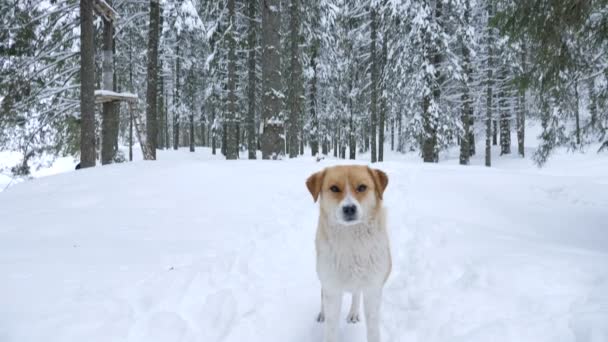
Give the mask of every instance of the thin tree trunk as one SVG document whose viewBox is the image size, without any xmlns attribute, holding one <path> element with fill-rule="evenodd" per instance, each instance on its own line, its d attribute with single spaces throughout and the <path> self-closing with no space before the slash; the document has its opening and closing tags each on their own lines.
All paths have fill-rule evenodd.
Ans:
<svg viewBox="0 0 608 342">
<path fill-rule="evenodd" d="M 519 92 L 519 107 L 517 123 L 518 152 L 521 157 L 525 156 L 524 142 L 525 138 L 525 128 L 526 106 L 526 88 L 522 85 L 520 85 Z M 522 54 L 521 56 L 522 70 L 524 74 L 527 72 L 526 59 L 526 45 L 525 40 L 522 43 Z"/>
<path fill-rule="evenodd" d="M 300 104 L 301 68 L 299 52 L 299 28 L 300 24 L 299 15 L 299 0 L 290 0 L 289 11 L 290 9 L 290 19 L 289 24 L 290 28 L 289 37 L 290 62 L 289 71 L 289 80 L 287 85 L 288 97 L 287 101 L 289 107 L 288 138 L 289 148 L 288 150 L 290 159 L 298 156 L 299 148 L 298 134 L 299 130 Z"/>
<path fill-rule="evenodd" d="M 397 126 L 398 136 L 397 147 L 397 151 L 403 153 L 404 151 L 404 143 L 405 139 L 404 134 L 402 127 L 402 113 L 399 113 L 397 119 Z"/>
<path fill-rule="evenodd" d="M 256 154 L 255 117 L 256 95 L 256 41 L 256 8 L 259 3 L 259 0 L 248 0 L 248 16 L 249 20 L 248 35 L 248 102 L 247 125 L 247 135 L 248 159 L 256 159 Z"/>
<path fill-rule="evenodd" d="M 180 116 L 181 109 L 180 96 L 180 77 L 181 71 L 180 48 L 180 40 L 178 36 L 176 47 L 176 51 L 175 62 L 176 66 L 175 77 L 175 85 L 173 101 L 174 106 L 173 117 L 173 149 L 177 150 L 179 146 Z"/>
<path fill-rule="evenodd" d="M 378 81 L 379 83 L 378 66 L 379 60 L 377 51 L 377 26 L 378 26 L 376 10 L 372 5 L 370 10 L 371 22 L 371 47 L 370 56 L 371 78 L 371 94 L 370 111 L 371 115 L 370 122 L 370 132 L 371 162 L 373 163 L 377 162 L 377 145 L 376 143 L 377 123 Z"/>
<path fill-rule="evenodd" d="M 488 38 L 487 47 L 488 51 L 487 68 L 486 101 L 486 135 L 485 158 L 485 166 L 490 167 L 491 165 L 491 154 L 492 132 L 492 119 L 493 115 L 492 112 L 493 80 L 493 69 L 494 65 L 493 58 L 493 48 L 492 29 L 488 24 Z M 491 2 L 488 2 L 487 9 L 489 19 L 493 17 L 493 10 Z"/>
<path fill-rule="evenodd" d="M 216 143 L 217 145 L 216 139 L 217 131 L 216 133 L 215 121 L 216 117 L 215 110 L 215 106 L 212 106 L 211 121 L 212 128 L 211 129 L 211 138 L 212 154 L 216 156 Z"/>
<path fill-rule="evenodd" d="M 238 158 L 238 152 L 237 139 L 238 141 L 236 122 L 236 103 L 237 99 L 236 92 L 237 76 L 236 36 L 235 38 L 236 25 L 235 0 L 228 0 L 227 4 L 228 8 L 228 30 L 225 34 L 228 44 L 228 67 L 227 90 L 227 107 L 225 112 L 224 129 L 224 143 L 222 149 L 227 160 L 234 160 Z"/>
<path fill-rule="evenodd" d="M 165 135 L 164 129 L 165 125 L 166 117 L 166 113 L 164 109 L 165 108 L 164 87 L 164 77 L 162 77 L 162 73 L 163 65 L 162 61 L 160 61 L 159 72 L 159 79 L 160 85 L 159 83 L 158 100 L 158 108 L 157 110 L 159 119 L 158 121 L 158 125 L 157 140 L 159 149 L 164 149 L 165 143 L 164 139 Z"/>
<path fill-rule="evenodd" d="M 92 4 L 94 0 L 80 0 L 80 27 L 81 31 L 80 42 L 80 48 L 81 66 L 80 70 L 81 88 L 80 99 L 81 121 L 80 152 L 80 164 L 81 168 L 92 167 L 96 165 L 96 145 L 95 122 L 95 101 L 94 97 L 95 81 L 95 59 L 93 11 Z"/>
<path fill-rule="evenodd" d="M 576 139 L 577 145 L 579 145 L 580 147 L 581 141 L 580 122 L 579 105 L 579 101 L 578 84 L 576 81 L 574 85 L 575 99 L 575 110 L 576 130 Z"/>
<path fill-rule="evenodd" d="M 470 138 L 472 134 L 471 130 L 472 108 L 469 83 L 472 76 L 472 71 L 470 57 L 470 53 L 468 45 L 468 38 L 466 35 L 460 38 L 463 58 L 463 70 L 465 74 L 463 84 L 463 92 L 461 96 L 462 102 L 462 107 L 461 120 L 463 128 L 463 133 L 460 142 L 460 156 L 459 161 L 461 165 L 468 165 L 470 161 L 470 157 L 471 143 Z M 470 5 L 469 0 L 465 0 L 464 24 L 466 28 L 469 24 L 470 12 Z"/>
<path fill-rule="evenodd" d="M 165 118 L 164 123 L 165 127 L 164 129 L 165 139 L 164 137 L 165 145 L 165 149 L 169 149 L 170 147 L 171 142 L 170 141 L 168 117 L 168 95 L 166 91 L 165 90 L 164 101 L 164 114 Z"/>
<path fill-rule="evenodd" d="M 317 53 L 319 41 L 315 40 L 312 45 L 312 48 L 310 62 L 310 68 L 313 74 L 310 83 L 310 101 L 309 105 L 310 111 L 310 122 L 311 126 L 310 129 L 309 136 L 311 151 L 312 156 L 316 156 L 319 151 L 319 121 L 317 115 L 316 105 L 317 87 L 317 72 L 316 68 L 317 64 Z"/>
<path fill-rule="evenodd" d="M 378 125 L 378 161 L 381 162 L 383 161 L 384 151 L 385 129 L 386 114 L 388 109 L 386 94 L 386 86 L 385 81 L 383 78 L 380 82 L 382 91 L 380 92 L 381 96 L 380 103 L 380 113 Z M 387 32 L 386 30 L 383 38 L 382 51 L 382 60 L 381 64 L 382 70 L 381 75 L 384 75 L 387 65 L 388 50 L 387 45 Z"/>
<path fill-rule="evenodd" d="M 595 129 L 598 121 L 597 98 L 595 88 L 595 83 L 594 78 L 591 78 L 588 82 L 589 103 L 590 123 L 592 130 Z"/>
<path fill-rule="evenodd" d="M 501 70 L 501 84 L 499 96 L 500 127 L 500 133 L 501 155 L 508 154 L 512 153 L 510 147 L 511 143 L 510 134 L 511 134 L 510 127 L 510 116 L 509 109 L 507 105 L 506 91 L 505 87 L 507 87 L 506 80 L 507 76 L 507 72 L 506 68 L 503 63 Z"/>
<path fill-rule="evenodd" d="M 158 49 L 159 31 L 160 11 L 159 0 L 150 0 L 150 17 L 147 57 L 148 61 L 147 70 L 147 87 L 146 98 L 147 102 L 146 109 L 146 134 L 147 154 L 144 159 L 156 160 L 157 136 L 157 129 L 158 129 L 156 108 L 157 110 L 157 99 L 158 59 Z"/>
<path fill-rule="evenodd" d="M 189 118 L 189 124 L 190 128 L 189 133 L 189 151 L 191 152 L 195 152 L 195 132 L 194 115 L 194 111 L 192 108 Z"/>
<path fill-rule="evenodd" d="M 133 161 L 133 119 L 134 121 L 133 114 L 133 110 L 134 104 L 130 103 L 128 104 L 129 116 L 129 161 Z M 130 42 L 129 47 L 129 89 L 131 93 L 135 93 L 133 83 L 133 70 L 132 53 L 133 47 L 132 38 L 133 32 L 129 28 L 129 38 Z"/>
</svg>

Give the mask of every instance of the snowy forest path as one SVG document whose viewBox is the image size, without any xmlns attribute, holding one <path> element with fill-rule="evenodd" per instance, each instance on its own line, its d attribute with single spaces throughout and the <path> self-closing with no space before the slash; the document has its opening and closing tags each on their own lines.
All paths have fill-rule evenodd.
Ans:
<svg viewBox="0 0 608 342">
<path fill-rule="evenodd" d="M 304 159 L 276 162 L 261 161 L 233 162 L 206 160 L 197 154 L 187 158 L 117 165 L 44 178 L 20 184 L 0 194 L 0 271 L 6 278 L 0 285 L 0 340 L 5 341 L 187 341 L 320 341 L 323 327 L 314 320 L 319 308 L 320 287 L 315 272 L 314 238 L 318 209 L 303 184 L 307 176 L 334 161 L 316 163 Z M 465 172 L 457 166 L 389 162 L 377 165 L 391 177 L 384 201 L 388 208 L 394 270 L 385 287 L 382 331 L 385 341 L 595 341 L 608 335 L 608 234 L 605 229 L 608 186 L 598 178 L 470 167 Z M 364 322 L 354 325 L 342 320 L 340 327 L 343 341 L 364 342 Z M 341 314 L 346 318 L 346 300 Z"/>
</svg>

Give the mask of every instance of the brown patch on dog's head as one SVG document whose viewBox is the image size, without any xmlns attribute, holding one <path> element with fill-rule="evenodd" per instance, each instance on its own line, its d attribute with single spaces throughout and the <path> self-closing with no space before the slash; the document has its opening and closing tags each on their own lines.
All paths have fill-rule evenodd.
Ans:
<svg viewBox="0 0 608 342">
<path fill-rule="evenodd" d="M 374 214 L 379 208 L 382 201 L 382 196 L 388 184 L 388 177 L 384 172 L 376 169 L 372 169 L 363 165 L 347 165 L 345 166 L 336 166 L 327 168 L 310 176 L 306 182 L 307 187 L 316 202 L 321 197 L 321 210 L 326 213 L 336 213 L 331 217 L 336 217 L 338 221 L 342 221 L 348 215 L 350 206 L 354 213 L 347 221 L 357 222 L 362 219 Z"/>
</svg>

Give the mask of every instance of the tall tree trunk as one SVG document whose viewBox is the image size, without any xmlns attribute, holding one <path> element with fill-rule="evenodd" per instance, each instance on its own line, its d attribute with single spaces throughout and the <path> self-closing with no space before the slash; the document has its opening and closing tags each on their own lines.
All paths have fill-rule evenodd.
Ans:
<svg viewBox="0 0 608 342">
<path fill-rule="evenodd" d="M 133 120 L 134 122 L 133 113 L 133 109 L 135 105 L 130 103 L 128 104 L 129 116 L 129 161 L 133 161 Z M 129 41 L 130 39 L 129 48 L 129 90 L 131 93 L 135 93 L 134 89 L 133 80 L 133 71 L 132 52 L 133 48 L 132 35 L 133 37 L 132 29 L 129 28 Z"/>
<path fill-rule="evenodd" d="M 165 90 L 164 101 L 164 116 L 165 118 L 164 123 L 165 127 L 164 129 L 165 139 L 164 137 L 165 145 L 165 149 L 169 149 L 171 143 L 169 134 L 168 111 L 168 95 L 166 91 Z"/>
<path fill-rule="evenodd" d="M 173 108 L 174 106 L 173 115 L 173 149 L 177 150 L 179 146 L 180 119 L 181 108 L 180 93 L 180 82 L 181 70 L 180 47 L 180 40 L 178 36 L 176 47 L 175 66 L 176 64 L 175 77 L 175 84 L 173 100 Z"/>
<path fill-rule="evenodd" d="M 288 105 L 289 115 L 288 127 L 289 157 L 294 158 L 298 156 L 299 150 L 299 140 L 298 142 L 300 117 L 301 79 L 302 67 L 300 62 L 299 49 L 299 35 L 300 25 L 299 0 L 290 0 L 289 11 L 290 9 L 289 34 L 290 65 L 289 68 L 289 80 L 287 85 L 288 97 L 287 101 Z"/>
<path fill-rule="evenodd" d="M 370 111 L 371 115 L 370 122 L 370 132 L 371 162 L 373 163 L 377 162 L 377 143 L 376 139 L 377 127 L 378 88 L 379 78 L 379 69 L 378 65 L 379 61 L 377 50 L 377 28 L 378 24 L 376 10 L 372 5 L 370 10 L 371 22 L 371 47 L 370 56 L 371 78 L 371 92 Z"/>
<path fill-rule="evenodd" d="M 439 114 L 437 107 L 440 102 L 441 91 L 440 86 L 440 81 L 441 75 L 439 70 L 442 59 L 442 52 L 439 47 L 440 42 L 436 40 L 441 38 L 437 32 L 429 32 L 427 27 L 424 34 L 426 46 L 424 48 L 424 58 L 427 63 L 432 65 L 434 70 L 432 74 L 425 72 L 425 81 L 426 85 L 430 90 L 430 94 L 426 93 L 423 97 L 423 120 L 422 156 L 424 162 L 438 162 L 438 138 L 437 134 Z M 440 28 L 441 27 L 442 15 L 442 1 L 436 1 L 434 18 Z"/>
<path fill-rule="evenodd" d="M 81 66 L 80 70 L 81 88 L 80 99 L 81 121 L 80 151 L 81 157 L 80 164 L 81 168 L 92 167 L 96 165 L 96 154 L 95 113 L 95 100 L 94 96 L 95 84 L 95 58 L 93 13 L 92 0 L 80 0 L 80 27 L 81 31 L 80 42 L 80 48 Z"/>
<path fill-rule="evenodd" d="M 510 127 L 510 116 L 509 109 L 507 105 L 507 92 L 505 88 L 507 87 L 506 81 L 507 77 L 507 71 L 504 62 L 501 68 L 501 80 L 499 96 L 500 127 L 500 135 L 501 155 L 512 153 L 510 147 L 511 143 L 510 134 L 511 134 Z"/>
<path fill-rule="evenodd" d="M 526 104 L 526 88 L 524 85 L 520 85 L 519 90 L 519 106 L 517 122 L 518 153 L 521 157 L 525 157 L 524 141 L 525 143 L 525 130 Z M 524 39 L 522 42 L 522 48 L 521 61 L 523 74 L 526 74 L 527 70 L 526 61 L 526 43 Z"/>
<path fill-rule="evenodd" d="M 211 140 L 212 154 L 216 156 L 217 140 L 216 142 L 217 136 L 216 124 L 215 119 L 216 121 L 215 105 L 212 105 L 211 110 Z"/>
<path fill-rule="evenodd" d="M 494 66 L 493 55 L 493 28 L 488 24 L 488 28 L 487 47 L 488 51 L 487 66 L 486 95 L 486 135 L 485 158 L 485 166 L 490 167 L 491 165 L 491 154 L 492 132 L 492 116 L 493 118 L 492 109 L 493 83 L 493 70 Z M 487 9 L 489 20 L 493 17 L 493 10 L 491 1 L 489 1 L 487 5 Z"/>
<path fill-rule="evenodd" d="M 574 82 L 575 102 L 575 106 L 574 110 L 576 125 L 576 142 L 580 147 L 581 141 L 580 122 L 579 103 L 578 82 Z"/>
<path fill-rule="evenodd" d="M 109 164 L 113 162 L 116 153 L 114 136 L 119 133 L 113 129 L 117 126 L 118 119 L 116 107 L 119 103 L 111 101 L 112 102 L 104 102 L 102 106 L 102 133 L 101 160 L 102 165 Z M 102 90 L 114 91 L 113 49 L 113 22 L 103 19 L 103 51 L 102 74 Z M 108 3 L 111 7 L 111 1 L 108 0 Z"/>
<path fill-rule="evenodd" d="M 309 105 L 310 111 L 310 126 L 309 138 L 312 156 L 316 156 L 319 151 L 319 120 L 317 116 L 316 100 L 317 92 L 317 59 L 318 47 L 319 43 L 318 40 L 314 40 L 311 47 L 310 68 L 313 72 L 310 82 L 310 101 Z"/>
<path fill-rule="evenodd" d="M 386 114 L 388 109 L 386 94 L 386 86 L 385 81 L 383 76 L 380 82 L 382 91 L 380 93 L 381 97 L 380 102 L 380 113 L 378 125 L 378 161 L 381 162 L 383 161 L 384 151 L 385 129 Z M 385 72 L 387 65 L 388 50 L 387 45 L 387 32 L 386 30 L 383 38 L 382 51 L 382 60 L 381 64 L 382 70 L 380 74 L 385 76 Z"/>
<path fill-rule="evenodd" d="M 349 159 L 354 160 L 356 157 L 356 135 L 355 133 L 356 131 L 354 114 L 354 110 L 352 102 L 352 98 L 349 97 L 350 110 L 349 125 L 348 135 L 349 155 Z"/>
<path fill-rule="evenodd" d="M 157 104 L 158 54 L 159 26 L 160 14 L 159 0 L 150 0 L 150 20 L 149 24 L 147 57 L 148 61 L 147 70 L 147 87 L 146 98 L 147 102 L 146 109 L 146 134 L 147 154 L 144 159 L 156 160 L 157 136 Z"/>
<path fill-rule="evenodd" d="M 164 77 L 162 77 L 162 71 L 163 67 L 161 60 L 159 68 L 159 80 L 160 82 L 158 96 L 158 108 L 157 110 L 159 119 L 158 122 L 158 128 L 157 136 L 158 148 L 164 149 L 166 143 L 165 140 L 165 133 L 164 128 L 165 130 L 166 114 L 165 108 L 164 85 Z"/>
<path fill-rule="evenodd" d="M 256 32 L 257 28 L 256 19 L 256 10 L 260 0 L 248 0 L 248 16 L 249 20 L 248 35 L 248 102 L 247 125 L 247 135 L 248 157 L 250 159 L 256 159 L 256 145 L 255 118 L 256 96 L 256 47 L 257 43 Z"/>
<path fill-rule="evenodd" d="M 461 121 L 463 129 L 462 136 L 460 140 L 460 156 L 459 161 L 461 165 L 468 165 L 470 161 L 471 151 L 471 144 L 475 143 L 471 141 L 472 129 L 473 106 L 471 98 L 469 85 L 472 75 L 472 70 L 470 58 L 470 53 L 468 45 L 469 41 L 467 33 L 464 33 L 464 37 L 460 37 L 461 41 L 462 54 L 463 58 L 463 70 L 465 74 L 463 82 L 463 92 L 461 96 L 462 104 Z M 469 26 L 470 18 L 470 5 L 469 0 L 465 0 L 464 21 L 465 28 Z"/>
<path fill-rule="evenodd" d="M 281 114 L 281 73 L 280 44 L 280 25 L 281 21 L 279 9 L 280 5 L 280 0 L 262 0 L 262 112 L 263 130 L 261 140 L 262 155 L 263 159 L 280 159 L 284 154 L 284 119 Z"/>
<path fill-rule="evenodd" d="M 405 132 L 403 132 L 402 123 L 402 113 L 398 113 L 397 122 L 398 139 L 397 144 L 397 151 L 403 153 L 404 151 L 405 138 L 404 136 Z"/>
<path fill-rule="evenodd" d="M 390 120 L 390 125 L 391 145 L 391 151 L 394 151 L 395 149 L 395 125 L 394 114 L 393 114 Z"/>
<path fill-rule="evenodd" d="M 227 90 L 227 107 L 225 112 L 224 129 L 225 144 L 222 148 L 224 152 L 226 159 L 230 160 L 234 160 L 238 158 L 238 152 L 237 139 L 238 141 L 236 115 L 237 103 L 236 89 L 237 79 L 237 71 L 236 40 L 235 33 L 237 23 L 235 9 L 235 0 L 228 0 L 228 22 L 229 20 L 228 30 L 225 34 L 228 44 L 228 67 Z"/>
<path fill-rule="evenodd" d="M 194 114 L 194 109 L 191 109 L 191 111 L 189 117 L 189 128 L 190 126 L 189 135 L 189 151 L 191 152 L 195 152 L 195 133 Z"/>
</svg>

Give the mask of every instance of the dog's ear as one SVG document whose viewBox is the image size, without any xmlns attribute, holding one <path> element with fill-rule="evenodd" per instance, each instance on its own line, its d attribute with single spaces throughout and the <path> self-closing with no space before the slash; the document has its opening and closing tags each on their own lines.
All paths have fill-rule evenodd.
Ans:
<svg viewBox="0 0 608 342">
<path fill-rule="evenodd" d="M 316 202 L 321 191 L 322 184 L 325 171 L 324 170 L 313 174 L 306 179 L 306 185 L 314 200 Z"/>
<path fill-rule="evenodd" d="M 383 194 L 388 184 L 388 177 L 386 173 L 378 169 L 374 169 L 368 168 L 374 182 L 375 187 L 377 195 L 380 200 L 382 200 L 383 196 Z"/>
</svg>

